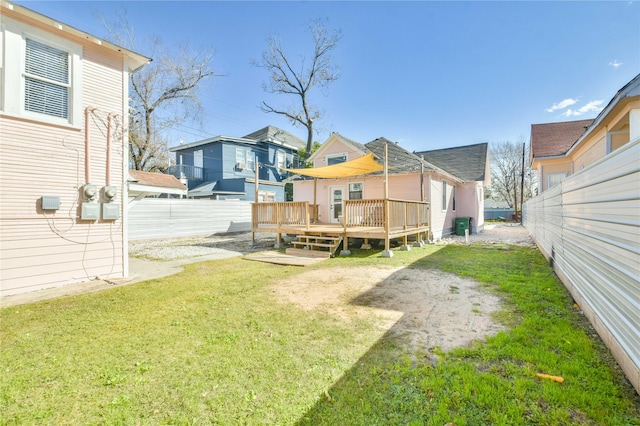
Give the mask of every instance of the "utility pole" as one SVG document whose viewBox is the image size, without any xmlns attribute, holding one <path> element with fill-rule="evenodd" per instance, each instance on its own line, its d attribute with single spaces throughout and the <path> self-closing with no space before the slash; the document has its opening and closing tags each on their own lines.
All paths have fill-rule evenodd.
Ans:
<svg viewBox="0 0 640 426">
<path fill-rule="evenodd" d="M 524 193 L 524 184 L 525 162 L 525 143 L 523 142 L 522 158 L 521 179 L 521 204 L 520 202 L 521 207 L 520 222 L 522 223 L 523 218 L 522 217 Z"/>
</svg>

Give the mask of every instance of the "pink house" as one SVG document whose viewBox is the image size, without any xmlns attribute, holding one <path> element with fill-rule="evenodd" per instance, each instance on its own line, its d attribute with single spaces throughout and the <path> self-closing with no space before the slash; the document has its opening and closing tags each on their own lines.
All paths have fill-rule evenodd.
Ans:
<svg viewBox="0 0 640 426">
<path fill-rule="evenodd" d="M 2 0 L 1 7 L 2 25 L 0 29 L 0 178 L 0 295 L 4 296 L 100 278 L 115 279 L 128 276 L 126 184 L 128 164 L 127 130 L 128 116 L 128 74 L 149 62 L 148 58 L 105 41 L 13 3 Z"/>
<path fill-rule="evenodd" d="M 429 240 L 436 240 L 455 232 L 456 218 L 465 217 L 470 219 L 470 233 L 482 231 L 484 224 L 484 187 L 490 183 L 487 143 L 430 151 L 410 152 L 383 137 L 363 145 L 334 132 L 309 159 L 316 168 L 353 160 L 371 153 L 379 163 L 383 163 L 385 144 L 387 148 L 388 177 L 388 196 L 394 199 L 425 202 L 429 204 Z M 340 223 L 345 200 L 384 198 L 384 173 L 380 171 L 369 174 L 342 178 L 314 180 L 304 179 L 294 181 L 294 201 L 304 201 L 318 206 L 318 221 L 322 223 Z"/>
</svg>

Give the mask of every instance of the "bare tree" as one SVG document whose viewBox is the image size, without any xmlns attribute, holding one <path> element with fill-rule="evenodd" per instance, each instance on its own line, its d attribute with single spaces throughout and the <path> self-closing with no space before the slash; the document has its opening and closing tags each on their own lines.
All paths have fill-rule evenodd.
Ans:
<svg viewBox="0 0 640 426">
<path fill-rule="evenodd" d="M 164 132 L 176 124 L 197 119 L 202 110 L 199 94 L 202 83 L 207 79 L 215 75 L 210 66 L 213 54 L 210 50 L 193 51 L 186 45 L 177 46 L 174 52 L 167 50 L 158 38 L 153 38 L 147 43 L 153 62 L 130 74 L 130 96 L 129 151 L 131 166 L 135 170 L 156 171 L 165 171 L 170 162 L 167 137 Z M 114 25 L 105 24 L 115 42 L 130 49 L 136 49 L 133 31 L 126 18 L 126 13 L 120 13 L 119 22 Z"/>
<path fill-rule="evenodd" d="M 330 83 L 338 79 L 340 74 L 338 69 L 333 63 L 330 53 L 336 47 L 342 36 L 340 30 L 329 34 L 323 24 L 317 21 L 307 27 L 313 36 L 315 45 L 311 61 L 307 64 L 304 56 L 297 64 L 293 62 L 292 57 L 285 52 L 282 46 L 280 38 L 274 35 L 267 38 L 268 48 L 262 55 L 262 62 L 252 62 L 256 66 L 266 69 L 271 74 L 269 82 L 265 84 L 264 89 L 268 92 L 298 96 L 300 102 L 298 106 L 287 109 L 280 109 L 263 102 L 261 108 L 264 112 L 278 114 L 286 116 L 294 126 L 301 125 L 307 129 L 307 141 L 305 153 L 309 156 L 312 150 L 314 122 L 321 117 L 320 111 L 309 103 L 309 93 L 315 86 L 322 90 L 327 89 Z"/>
<path fill-rule="evenodd" d="M 515 143 L 509 142 L 491 143 L 490 148 L 491 180 L 491 192 L 493 199 L 505 201 L 510 207 L 515 209 L 516 213 L 521 210 L 522 203 L 533 197 L 536 180 L 536 176 L 529 167 L 528 156 L 528 147 L 525 142 Z"/>
</svg>

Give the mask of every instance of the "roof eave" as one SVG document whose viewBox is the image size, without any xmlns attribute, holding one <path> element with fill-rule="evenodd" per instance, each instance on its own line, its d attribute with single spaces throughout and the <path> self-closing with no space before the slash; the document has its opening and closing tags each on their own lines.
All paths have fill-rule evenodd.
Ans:
<svg viewBox="0 0 640 426">
<path fill-rule="evenodd" d="M 570 148 L 565 155 L 568 156 L 581 144 L 583 140 L 587 138 L 604 120 L 619 103 L 628 98 L 640 96 L 640 93 L 631 93 L 631 92 L 635 85 L 636 92 L 638 92 L 638 87 L 640 84 L 640 73 L 628 83 L 620 89 L 607 105 L 596 117 L 593 122 Z"/>
<path fill-rule="evenodd" d="M 1 0 L 1 5 L 3 9 L 7 9 L 13 11 L 43 24 L 54 29 L 74 36 L 83 39 L 87 40 L 111 50 L 119 52 L 130 59 L 129 70 L 131 72 L 136 70 L 152 61 L 152 59 L 141 54 L 114 44 L 108 41 L 99 38 L 93 35 L 68 25 L 32 10 L 12 2 Z"/>
</svg>

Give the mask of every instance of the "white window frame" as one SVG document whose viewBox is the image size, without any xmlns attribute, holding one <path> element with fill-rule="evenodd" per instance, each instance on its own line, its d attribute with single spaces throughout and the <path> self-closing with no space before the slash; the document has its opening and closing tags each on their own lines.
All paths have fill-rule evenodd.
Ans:
<svg viewBox="0 0 640 426">
<path fill-rule="evenodd" d="M 284 151 L 278 150 L 276 155 L 277 159 L 277 168 L 280 172 L 283 168 L 286 168 L 286 152 Z"/>
<path fill-rule="evenodd" d="M 442 183 L 442 211 L 445 212 L 447 211 L 447 182 L 443 180 Z"/>
<path fill-rule="evenodd" d="M 251 170 L 255 171 L 255 165 L 256 153 L 252 151 L 247 151 L 245 155 L 246 155 L 246 164 L 248 169 Z"/>
<path fill-rule="evenodd" d="M 359 200 L 364 199 L 364 182 L 350 182 L 348 185 L 348 190 L 347 194 L 349 200 L 356 199 L 354 200 Z M 357 192 L 359 191 L 352 191 L 352 186 L 355 185 L 361 185 L 360 194 L 361 192 L 361 197 L 359 198 L 352 198 L 351 196 L 352 192 Z"/>
<path fill-rule="evenodd" d="M 559 172 L 561 173 L 556 173 L 548 174 L 546 177 L 547 182 L 547 186 L 546 189 L 549 189 L 561 183 L 562 180 L 568 176 L 568 172 Z M 552 176 L 554 178 L 560 178 L 557 182 L 552 185 L 551 184 L 551 180 Z"/>
<path fill-rule="evenodd" d="M 80 129 L 83 123 L 82 86 L 82 46 L 48 32 L 28 26 L 12 19 L 3 17 L 3 27 L 1 28 L 4 54 L 0 76 L 3 90 L 1 94 L 0 109 L 5 114 L 57 125 L 65 125 Z M 63 118 L 25 110 L 25 85 L 26 39 L 30 39 L 48 46 L 67 52 L 69 56 L 68 118 Z"/>
<path fill-rule="evenodd" d="M 346 152 L 341 153 L 333 154 L 326 155 L 325 159 L 326 165 L 333 165 L 342 163 L 348 161 L 348 156 Z M 330 160 L 335 159 L 337 158 L 343 158 L 343 161 L 341 161 L 334 163 L 330 163 Z"/>
<path fill-rule="evenodd" d="M 235 163 L 233 167 L 236 168 L 240 168 L 239 165 L 242 164 L 245 166 L 241 168 L 243 169 L 247 166 L 246 157 L 246 151 L 244 148 L 236 147 L 235 156 Z"/>
</svg>

